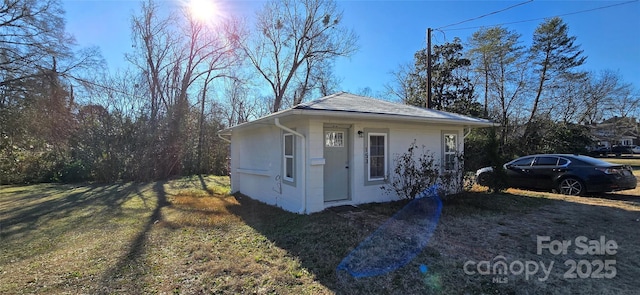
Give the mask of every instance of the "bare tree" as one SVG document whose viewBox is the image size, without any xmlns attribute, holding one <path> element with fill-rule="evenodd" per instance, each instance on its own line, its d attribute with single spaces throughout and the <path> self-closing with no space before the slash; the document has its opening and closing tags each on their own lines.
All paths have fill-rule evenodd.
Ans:
<svg viewBox="0 0 640 295">
<path fill-rule="evenodd" d="M 0 97 L 0 105 L 7 104 L 13 99 L 24 98 L 27 93 L 30 79 L 49 79 L 51 74 L 60 80 L 61 86 L 69 87 L 74 83 L 78 86 L 91 86 L 92 80 L 87 77 L 88 73 L 100 71 L 104 62 L 96 48 L 83 48 L 74 53 L 75 39 L 65 31 L 64 13 L 59 0 L 8 0 L 0 3 L 0 83 L 3 93 Z"/>
<path fill-rule="evenodd" d="M 393 77 L 393 82 L 385 84 L 386 94 L 388 96 L 393 97 L 401 101 L 406 104 L 410 104 L 408 99 L 411 95 L 410 93 L 413 88 L 411 85 L 412 80 L 408 79 L 408 76 L 415 72 L 415 63 L 406 63 L 404 64 L 400 64 L 397 69 L 390 72 Z"/>
<path fill-rule="evenodd" d="M 562 81 L 555 81 L 562 85 L 562 86 L 555 89 L 552 94 L 556 99 L 550 101 L 549 111 L 552 118 L 564 124 L 573 123 L 577 123 L 580 117 L 586 110 L 586 92 L 588 80 L 584 78 L 580 78 L 578 79 L 569 79 Z"/>
<path fill-rule="evenodd" d="M 225 98 L 222 102 L 223 110 L 226 126 L 234 126 L 248 121 L 252 118 L 256 118 L 257 107 L 258 101 L 249 99 L 249 90 L 244 81 L 237 79 L 225 81 L 224 92 L 223 96 Z"/>
<path fill-rule="evenodd" d="M 136 51 L 127 57 L 138 68 L 144 80 L 150 103 L 150 117 L 152 126 L 156 126 L 160 118 L 164 119 L 166 131 L 163 135 L 165 139 L 164 150 L 160 152 L 165 160 L 157 171 L 164 177 L 181 173 L 185 152 L 190 147 L 187 143 L 193 131 L 197 130 L 196 158 L 200 160 L 202 152 L 207 99 L 217 78 L 231 77 L 229 70 L 232 65 L 238 62 L 239 42 L 241 35 L 237 30 L 238 24 L 232 21 L 209 24 L 197 19 L 185 8 L 181 13 L 173 13 L 161 15 L 159 7 L 150 0 L 142 4 L 141 14 L 133 18 L 133 28 Z M 199 106 L 196 127 L 190 126 L 189 115 L 192 110 L 192 103 Z M 157 133 L 161 131 L 159 126 L 153 128 Z M 150 143 L 155 148 L 158 144 Z"/>
<path fill-rule="evenodd" d="M 317 82 L 327 80 L 317 77 L 321 75 L 330 76 L 331 72 L 321 71 L 314 71 L 315 68 L 340 56 L 350 56 L 356 49 L 357 38 L 354 32 L 344 27 L 342 23 L 343 14 L 338 9 L 334 0 L 307 0 L 301 1 L 285 0 L 279 1 L 275 0 L 267 3 L 257 16 L 256 29 L 250 41 L 245 43 L 244 49 L 251 63 L 268 84 L 273 92 L 274 99 L 270 112 L 276 112 L 281 109 L 286 97 L 294 97 L 289 103 L 295 105 L 299 103 L 310 93 L 311 89 L 318 87 Z"/>
<path fill-rule="evenodd" d="M 55 0 L 38 1 L 28 0 L 7 0 L 0 3 L 0 86 L 11 86 L 19 89 L 19 83 L 25 79 L 41 75 L 44 70 L 52 69 L 52 55 L 59 59 L 71 55 L 71 50 L 68 45 L 73 43 L 73 39 L 64 30 L 63 11 L 59 1 Z"/>
<path fill-rule="evenodd" d="M 623 117 L 628 111 L 634 109 L 629 109 L 633 104 L 632 88 L 630 84 L 625 84 L 619 74 L 613 71 L 605 70 L 597 74 L 595 73 L 589 73 L 586 78 L 582 87 L 582 91 L 583 107 L 577 113 L 579 114 L 578 123 L 592 124 L 614 116 L 619 116 Z"/>
<path fill-rule="evenodd" d="M 156 122 L 158 117 L 161 113 L 161 109 L 166 110 L 169 106 L 169 100 L 166 87 L 169 78 L 164 76 L 165 73 L 170 72 L 173 63 L 170 59 L 172 53 L 177 45 L 176 35 L 172 28 L 173 18 L 160 18 L 157 4 L 150 0 L 141 4 L 142 13 L 132 18 L 132 31 L 134 52 L 126 55 L 128 61 L 134 65 L 140 71 L 145 83 L 145 87 L 148 92 L 150 103 L 150 116 L 152 124 Z"/>
</svg>

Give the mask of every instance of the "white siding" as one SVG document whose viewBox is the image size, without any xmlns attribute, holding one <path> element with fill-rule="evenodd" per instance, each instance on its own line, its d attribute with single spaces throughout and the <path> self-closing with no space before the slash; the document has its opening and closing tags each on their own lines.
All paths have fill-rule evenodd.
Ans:
<svg viewBox="0 0 640 295">
<path fill-rule="evenodd" d="M 257 200 L 294 212 L 300 212 L 303 206 L 303 192 L 301 188 L 306 187 L 306 214 L 321 211 L 328 207 L 349 204 L 355 205 L 365 203 L 397 200 L 398 196 L 387 193 L 381 189 L 381 184 L 367 185 L 365 163 L 365 137 L 360 137 L 357 132 L 369 129 L 388 129 L 388 152 L 387 171 L 392 174 L 394 165 L 393 160 L 396 155 L 406 152 L 408 147 L 415 139 L 418 146 L 425 146 L 426 150 L 433 153 L 439 164 L 442 153 L 442 130 L 457 132 L 460 151 L 463 147 L 463 130 L 461 126 L 447 125 L 432 125 L 413 123 L 398 123 L 326 118 L 313 118 L 283 124 L 306 136 L 306 184 L 302 185 L 302 143 L 300 138 L 296 136 L 296 175 L 295 186 L 276 181 L 278 176 L 282 176 L 282 138 L 283 130 L 274 125 L 264 124 L 257 126 L 233 131 L 231 150 L 231 183 L 233 192 L 240 192 Z M 333 124 L 350 126 L 349 132 L 350 184 L 350 200 L 324 203 L 324 187 L 323 172 L 324 150 L 323 132 L 324 126 Z"/>
<path fill-rule="evenodd" d="M 425 146 L 426 151 L 433 152 L 438 164 L 442 155 L 442 130 L 457 131 L 459 142 L 459 149 L 463 148 L 462 142 L 463 130 L 461 126 L 445 125 L 408 124 L 383 122 L 340 120 L 310 120 L 311 137 L 309 141 L 310 158 L 322 158 L 323 150 L 323 141 L 322 132 L 324 125 L 350 125 L 349 143 L 350 147 L 350 193 L 351 199 L 347 201 L 324 203 L 323 194 L 324 183 L 322 183 L 324 166 L 311 166 L 313 173 L 309 173 L 309 188 L 314 187 L 308 194 L 307 207 L 307 212 L 316 212 L 328 207 L 349 204 L 355 205 L 364 203 L 393 201 L 399 199 L 397 195 L 387 193 L 381 189 L 381 184 L 367 185 L 365 181 L 367 174 L 365 163 L 365 137 L 359 137 L 358 132 L 368 129 L 388 129 L 388 172 L 392 173 L 394 165 L 393 160 L 396 155 L 406 152 L 409 146 L 415 138 L 417 146 Z"/>
<path fill-rule="evenodd" d="M 441 133 L 441 129 L 434 126 L 412 124 L 391 124 L 369 123 L 360 123 L 355 125 L 357 130 L 369 128 L 389 128 L 387 171 L 389 175 L 393 173 L 394 166 L 394 158 L 398 155 L 406 152 L 411 143 L 416 139 L 416 145 L 420 147 L 424 145 L 427 152 L 432 152 L 439 162 L 441 155 L 441 146 L 442 142 Z M 366 138 L 359 138 L 356 133 L 356 138 L 354 150 L 357 156 L 354 159 L 354 174 L 355 180 L 353 183 L 353 200 L 354 204 L 374 202 L 382 202 L 394 200 L 398 200 L 398 196 L 394 194 L 388 193 L 381 189 L 382 185 L 378 184 L 372 185 L 366 185 L 364 180 L 367 176 L 365 166 L 365 142 Z"/>
<path fill-rule="evenodd" d="M 321 211 L 325 209 L 324 198 L 324 177 L 323 173 L 325 165 L 321 164 L 324 159 L 324 134 L 322 122 L 314 121 L 309 121 L 309 134 L 307 144 L 309 159 L 312 159 L 319 164 L 310 165 L 307 174 L 308 183 L 307 184 L 307 212 L 309 213 Z"/>
<path fill-rule="evenodd" d="M 295 136 L 295 179 L 293 184 L 282 181 L 283 166 L 282 149 L 284 131 L 276 126 L 267 124 L 251 128 L 234 131 L 232 135 L 231 156 L 231 176 L 232 192 L 238 192 L 265 203 L 277 206 L 289 211 L 298 212 L 302 206 L 302 181 L 301 177 L 302 165 L 302 143 L 299 137 Z M 288 127 L 302 133 L 295 124 L 284 124 Z"/>
</svg>

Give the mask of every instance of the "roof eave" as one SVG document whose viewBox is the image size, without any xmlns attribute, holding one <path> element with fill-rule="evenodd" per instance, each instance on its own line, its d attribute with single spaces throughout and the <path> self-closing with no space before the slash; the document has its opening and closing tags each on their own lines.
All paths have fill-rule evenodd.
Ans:
<svg viewBox="0 0 640 295">
<path fill-rule="evenodd" d="M 472 120 L 437 118 L 391 114 L 377 113 L 367 113 L 354 111 L 330 110 L 304 109 L 289 109 L 271 114 L 253 121 L 247 122 L 219 131 L 218 133 L 223 134 L 230 135 L 233 130 L 242 128 L 262 122 L 274 120 L 277 118 L 281 118 L 286 116 L 295 115 L 323 116 L 328 117 L 344 117 L 347 113 L 350 119 L 374 119 L 379 120 L 382 118 L 390 121 L 413 122 L 430 123 L 443 124 L 460 125 L 466 128 L 482 128 L 499 126 L 498 124 L 484 119 Z"/>
<path fill-rule="evenodd" d="M 281 111 L 264 116 L 255 120 L 246 122 L 218 131 L 219 134 L 227 135 L 231 135 L 231 132 L 235 129 L 241 129 L 253 125 L 263 122 L 272 120 L 275 121 L 275 118 L 280 118 L 286 116 L 291 115 L 292 112 L 297 111 L 294 109 L 287 109 Z"/>
<path fill-rule="evenodd" d="M 346 114 L 348 114 L 350 119 L 354 118 L 361 119 L 374 119 L 379 120 L 383 118 L 390 121 L 415 122 L 446 124 L 461 125 L 471 127 L 488 127 L 499 126 L 498 124 L 484 119 L 472 120 L 453 119 L 403 115 L 379 113 L 371 113 L 343 111 L 325 110 L 310 110 L 294 110 L 296 114 L 302 114 L 316 116 L 338 117 L 342 117 Z"/>
</svg>

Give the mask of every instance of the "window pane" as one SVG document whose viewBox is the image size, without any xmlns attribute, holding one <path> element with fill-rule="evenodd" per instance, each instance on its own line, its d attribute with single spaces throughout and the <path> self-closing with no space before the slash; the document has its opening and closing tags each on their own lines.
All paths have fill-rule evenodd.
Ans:
<svg viewBox="0 0 640 295">
<path fill-rule="evenodd" d="M 454 134 L 446 134 L 444 135 L 445 145 L 445 153 L 454 152 L 456 151 L 456 135 Z"/>
<path fill-rule="evenodd" d="M 371 157 L 370 170 L 370 177 L 373 178 L 384 178 L 384 157 L 382 156 L 378 156 L 374 157 Z"/>
<path fill-rule="evenodd" d="M 285 155 L 293 155 L 293 136 L 291 135 L 285 135 L 284 138 L 285 151 Z"/>
<path fill-rule="evenodd" d="M 528 157 L 516 161 L 511 164 L 514 166 L 530 166 L 533 159 L 533 157 Z"/>
<path fill-rule="evenodd" d="M 385 159 L 385 150 L 386 136 L 382 135 L 369 135 L 369 157 L 370 161 L 369 166 L 369 175 L 371 179 L 379 179 L 385 177 L 386 166 Z"/>
<path fill-rule="evenodd" d="M 371 136 L 370 139 L 370 144 L 371 156 L 383 156 L 385 151 L 384 150 L 384 136 Z"/>
<path fill-rule="evenodd" d="M 285 177 L 290 179 L 293 178 L 293 158 L 286 158 L 285 161 L 286 165 L 285 172 Z"/>
<path fill-rule="evenodd" d="M 344 147 L 344 132 L 328 131 L 326 132 L 325 133 L 325 146 L 328 147 Z"/>
<path fill-rule="evenodd" d="M 445 157 L 445 170 L 453 170 L 455 169 L 456 159 L 456 155 L 454 154 L 446 154 Z"/>
<path fill-rule="evenodd" d="M 558 158 L 554 157 L 537 157 L 534 166 L 556 166 L 558 161 Z"/>
</svg>

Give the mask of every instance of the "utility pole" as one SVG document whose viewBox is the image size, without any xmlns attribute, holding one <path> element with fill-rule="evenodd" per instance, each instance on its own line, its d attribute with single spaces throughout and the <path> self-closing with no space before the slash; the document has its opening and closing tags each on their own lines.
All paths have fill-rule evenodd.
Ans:
<svg viewBox="0 0 640 295">
<path fill-rule="evenodd" d="M 431 80 L 432 80 L 431 75 L 432 70 L 431 69 L 431 33 L 432 29 L 428 27 L 427 32 L 427 37 L 426 35 L 427 43 L 426 53 L 427 65 L 427 91 L 426 108 L 428 109 L 432 107 L 432 101 Z"/>
</svg>

